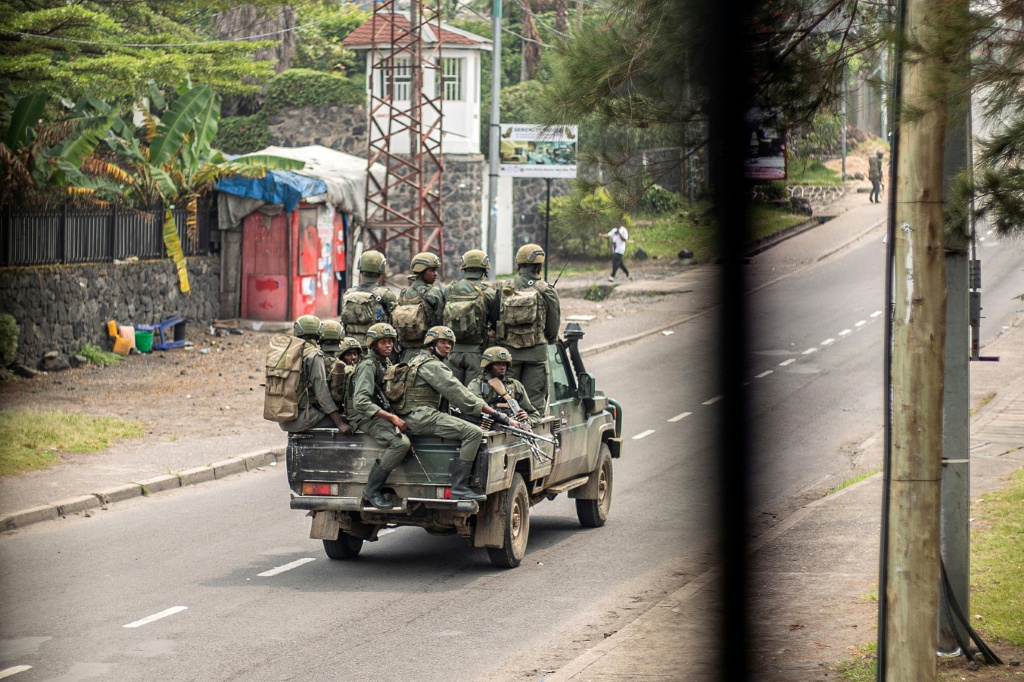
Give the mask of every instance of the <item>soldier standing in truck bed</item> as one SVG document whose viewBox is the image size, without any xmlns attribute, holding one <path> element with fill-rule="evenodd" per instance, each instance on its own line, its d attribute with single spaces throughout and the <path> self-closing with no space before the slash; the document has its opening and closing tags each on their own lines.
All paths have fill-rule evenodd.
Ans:
<svg viewBox="0 0 1024 682">
<path fill-rule="evenodd" d="M 349 336 L 362 340 L 370 326 L 379 323 L 391 324 L 391 314 L 397 303 L 397 298 L 394 293 L 380 283 L 386 272 L 386 260 L 384 254 L 375 250 L 368 250 L 361 255 L 357 263 L 359 274 L 359 283 L 345 292 L 342 303 L 341 320 L 345 327 L 345 333 Z"/>
<path fill-rule="evenodd" d="M 514 358 L 508 373 L 523 384 L 532 404 L 546 415 L 548 402 L 548 345 L 556 341 L 560 325 L 560 300 L 554 287 L 540 277 L 545 257 L 545 251 L 537 244 L 526 244 L 517 251 L 516 258 L 519 274 L 511 281 L 503 282 L 498 290 L 496 334 L 498 344 L 510 350 Z"/>
<path fill-rule="evenodd" d="M 392 314 L 392 322 L 398 332 L 400 342 L 405 349 L 401 360 L 408 362 L 415 357 L 423 346 L 422 340 L 428 329 L 442 324 L 446 300 L 444 292 L 436 284 L 441 264 L 438 255 L 428 252 L 422 252 L 414 256 L 410 263 L 410 269 L 412 273 L 410 286 L 402 290 L 397 305 Z"/>
<path fill-rule="evenodd" d="M 493 285 L 485 279 L 490 263 L 488 256 L 481 250 L 469 250 L 462 256 L 461 268 L 465 277 L 450 284 L 445 291 L 444 325 L 452 329 L 458 340 L 449 356 L 447 363 L 458 380 L 466 387 L 480 372 L 480 359 L 482 351 L 487 344 L 489 332 L 497 313 L 497 293 Z"/>
</svg>

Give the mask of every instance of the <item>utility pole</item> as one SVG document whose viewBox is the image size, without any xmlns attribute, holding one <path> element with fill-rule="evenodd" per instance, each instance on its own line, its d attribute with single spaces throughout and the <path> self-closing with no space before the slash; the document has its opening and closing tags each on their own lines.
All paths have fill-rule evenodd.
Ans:
<svg viewBox="0 0 1024 682">
<path fill-rule="evenodd" d="M 497 203 L 499 159 L 501 68 L 501 36 L 502 0 L 493 0 L 492 16 L 493 22 L 491 102 L 489 133 L 489 177 L 487 233 L 485 250 L 492 263 L 488 276 L 491 281 L 495 281 L 497 264 L 496 246 L 497 218 Z"/>
<path fill-rule="evenodd" d="M 894 257 L 891 382 L 892 406 L 888 479 L 889 492 L 887 527 L 885 600 L 888 617 L 884 624 L 884 669 L 879 671 L 882 680 L 927 682 L 936 680 L 936 630 L 939 590 L 939 525 L 943 408 L 944 348 L 946 329 L 946 281 L 944 257 L 943 160 L 947 112 L 940 55 L 936 55 L 935 27 L 943 21 L 943 2 L 932 0 L 906 0 L 903 37 L 907 45 L 920 45 L 920 52 L 900 62 L 902 88 L 901 111 L 915 113 L 901 116 L 896 180 L 892 189 L 896 192 L 895 228 L 892 232 Z"/>
</svg>

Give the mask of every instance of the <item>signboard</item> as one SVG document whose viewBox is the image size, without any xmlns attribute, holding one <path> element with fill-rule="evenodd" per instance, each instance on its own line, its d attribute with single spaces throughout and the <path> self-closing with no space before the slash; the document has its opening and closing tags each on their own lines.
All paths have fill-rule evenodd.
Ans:
<svg viewBox="0 0 1024 682">
<path fill-rule="evenodd" d="M 515 177 L 556 178 L 575 178 L 578 142 L 578 126 L 551 126 L 516 124 L 501 124 L 500 128 L 499 161 L 499 175 Z"/>
<path fill-rule="evenodd" d="M 785 135 L 770 124 L 769 117 L 764 112 L 751 111 L 747 118 L 749 133 L 748 152 L 744 164 L 744 174 L 747 179 L 759 181 L 785 180 L 787 176 Z"/>
</svg>

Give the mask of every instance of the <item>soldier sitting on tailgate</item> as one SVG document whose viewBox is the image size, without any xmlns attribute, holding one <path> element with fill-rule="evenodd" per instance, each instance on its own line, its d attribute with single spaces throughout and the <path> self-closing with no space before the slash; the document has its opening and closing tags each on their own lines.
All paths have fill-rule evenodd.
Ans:
<svg viewBox="0 0 1024 682">
<path fill-rule="evenodd" d="M 437 280 L 441 263 L 437 254 L 424 252 L 415 255 L 409 264 L 412 274 L 410 286 L 402 290 L 392 316 L 392 322 L 399 334 L 399 341 L 405 349 L 402 358 L 405 363 L 415 357 L 423 346 L 422 340 L 428 329 L 442 324 L 445 305 L 445 295 L 441 288 L 435 284 Z"/>
<path fill-rule="evenodd" d="M 391 366 L 390 358 L 398 334 L 390 324 L 378 323 L 368 329 L 363 344 L 367 349 L 366 355 L 358 363 L 348 384 L 346 396 L 347 414 L 355 428 L 370 435 L 384 448 L 381 458 L 375 461 L 362 494 L 363 499 L 378 509 L 386 509 L 392 507 L 380 491 L 391 471 L 401 463 L 410 449 L 410 441 L 404 434 L 408 427 L 405 421 L 391 412 L 383 391 L 384 375 Z"/>
<path fill-rule="evenodd" d="M 302 315 L 293 324 L 294 335 L 304 341 L 299 400 L 299 415 L 294 421 L 281 423 L 280 427 L 289 433 L 303 431 L 315 428 L 326 428 L 335 427 L 342 433 L 348 435 L 353 433 L 352 429 L 342 417 L 338 407 L 330 394 L 325 367 L 324 355 L 317 344 L 320 337 L 322 326 L 320 319 L 312 315 Z"/>
<path fill-rule="evenodd" d="M 361 255 L 357 263 L 359 274 L 359 284 L 347 290 L 343 296 L 341 320 L 345 327 L 345 333 L 361 342 L 370 326 L 379 323 L 392 324 L 391 314 L 397 303 L 397 297 L 385 286 L 380 285 L 380 281 L 386 272 L 386 258 L 380 251 L 368 250 Z"/>
<path fill-rule="evenodd" d="M 340 343 L 343 335 L 343 329 L 341 323 L 334 320 L 325 320 L 322 323 L 319 341 L 319 346 L 324 355 L 326 376 L 330 377 L 333 366 L 337 361 L 341 353 Z"/>
<path fill-rule="evenodd" d="M 444 325 L 452 329 L 458 339 L 447 361 L 455 377 L 467 387 L 480 372 L 480 359 L 483 349 L 487 344 L 492 321 L 497 316 L 497 296 L 495 287 L 485 279 L 490 263 L 488 256 L 482 250 L 470 250 L 463 255 L 461 266 L 465 277 L 448 285 L 445 292 Z"/>
<path fill-rule="evenodd" d="M 517 380 L 506 375 L 508 368 L 512 361 L 512 355 L 507 349 L 500 347 L 492 347 L 484 350 L 479 364 L 482 371 L 468 386 L 471 393 L 480 397 L 491 407 L 509 409 L 505 395 L 519 403 L 520 411 L 511 417 L 521 422 L 528 422 L 531 427 L 535 426 L 543 419 L 543 415 L 532 405 L 522 384 Z M 494 386 L 495 382 L 499 384 L 500 391 Z"/>
<path fill-rule="evenodd" d="M 345 402 L 348 384 L 355 370 L 357 364 L 362 354 L 362 347 L 359 341 L 351 337 L 344 337 L 338 345 L 338 357 L 328 374 L 328 381 L 331 395 L 341 410 L 345 412 Z"/>
<path fill-rule="evenodd" d="M 436 326 L 426 332 L 421 352 L 406 366 L 404 362 L 405 372 L 386 382 L 386 387 L 391 394 L 396 396 L 393 408 L 408 424 L 410 434 L 431 436 L 460 441 L 460 450 L 452 465 L 450 499 L 484 501 L 487 495 L 475 493 L 468 487 L 469 477 L 483 437 L 480 427 L 446 413 L 450 406 L 469 416 L 479 416 L 483 413 L 492 415 L 497 422 L 507 425 L 511 423 L 507 416 L 497 411 L 472 394 L 455 378 L 445 362 L 457 339 L 448 327 Z"/>
</svg>

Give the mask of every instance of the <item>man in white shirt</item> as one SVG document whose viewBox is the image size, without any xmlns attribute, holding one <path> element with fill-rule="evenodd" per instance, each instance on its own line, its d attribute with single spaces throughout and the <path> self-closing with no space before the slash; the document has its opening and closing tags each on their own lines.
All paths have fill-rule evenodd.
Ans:
<svg viewBox="0 0 1024 682">
<path fill-rule="evenodd" d="M 601 232 L 600 237 L 611 239 L 613 248 L 612 263 L 612 271 L 608 281 L 614 281 L 617 271 L 621 268 L 629 280 L 633 280 L 630 273 L 624 262 L 624 258 L 628 237 L 628 231 L 623 225 L 619 225 L 605 234 Z"/>
</svg>

